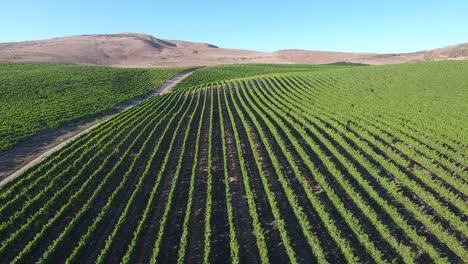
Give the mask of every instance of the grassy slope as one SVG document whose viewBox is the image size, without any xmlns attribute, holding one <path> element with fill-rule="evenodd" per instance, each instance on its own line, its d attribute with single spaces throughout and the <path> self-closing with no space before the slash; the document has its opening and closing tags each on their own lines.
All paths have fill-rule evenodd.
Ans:
<svg viewBox="0 0 468 264">
<path fill-rule="evenodd" d="M 58 65 L 0 64 L 0 151 L 10 148 L 20 141 L 40 131 L 50 128 L 55 128 L 62 124 L 111 109 L 121 102 L 147 93 L 182 70 L 182 68 L 158 69 L 123 69 L 104 67 Z"/>
</svg>

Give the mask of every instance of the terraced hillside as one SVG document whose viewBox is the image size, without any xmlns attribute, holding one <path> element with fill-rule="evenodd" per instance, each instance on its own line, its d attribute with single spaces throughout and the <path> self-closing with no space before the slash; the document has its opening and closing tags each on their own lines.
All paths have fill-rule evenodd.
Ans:
<svg viewBox="0 0 468 264">
<path fill-rule="evenodd" d="M 361 67 L 309 73 L 287 73 L 229 81 L 223 81 L 152 97 L 140 105 L 115 117 L 67 146 L 24 174 L 0 188 L 0 262 L 11 263 L 90 263 L 127 263 L 244 262 L 341 263 L 348 262 L 467 263 L 468 211 L 468 143 L 467 134 L 468 62 L 440 62 L 376 67 Z"/>
</svg>

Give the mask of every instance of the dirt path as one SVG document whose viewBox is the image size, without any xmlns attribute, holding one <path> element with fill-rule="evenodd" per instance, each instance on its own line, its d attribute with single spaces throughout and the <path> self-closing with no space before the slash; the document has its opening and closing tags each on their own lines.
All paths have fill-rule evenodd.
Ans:
<svg viewBox="0 0 468 264">
<path fill-rule="evenodd" d="M 40 133 L 25 141 L 21 142 L 14 148 L 0 153 L 0 186 L 12 180 L 31 167 L 45 159 L 53 153 L 63 147 L 83 134 L 86 133 L 117 114 L 129 109 L 142 102 L 150 97 L 155 95 L 169 92 L 174 87 L 183 80 L 192 74 L 195 69 L 191 69 L 180 73 L 167 81 L 160 87 L 145 95 L 126 101 L 110 111 L 105 112 L 91 118 L 87 118 L 71 124 L 66 124 L 57 129 L 40 132 Z"/>
</svg>

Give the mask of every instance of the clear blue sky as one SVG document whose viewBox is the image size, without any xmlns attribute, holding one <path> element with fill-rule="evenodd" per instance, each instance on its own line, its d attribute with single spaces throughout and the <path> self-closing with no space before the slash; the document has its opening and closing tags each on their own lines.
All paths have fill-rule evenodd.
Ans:
<svg viewBox="0 0 468 264">
<path fill-rule="evenodd" d="M 233 1 L 213 0 L 163 0 L 130 0 L 126 1 L 110 0 L 3 0 L 0 9 L 0 42 L 30 40 L 81 34 L 101 33 L 138 32 L 150 34 L 160 38 L 205 42 L 228 48 L 238 48 L 268 51 L 290 48 L 321 50 L 384 52 L 406 52 L 439 47 L 468 41 L 468 0 L 365 0 L 350 1 L 342 0 L 301 1 L 297 0 L 272 1 L 242 0 Z"/>
</svg>

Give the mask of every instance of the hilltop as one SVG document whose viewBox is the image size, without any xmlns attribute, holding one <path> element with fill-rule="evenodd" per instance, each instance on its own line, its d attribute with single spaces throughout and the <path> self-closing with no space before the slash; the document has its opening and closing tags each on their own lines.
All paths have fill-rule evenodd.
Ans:
<svg viewBox="0 0 468 264">
<path fill-rule="evenodd" d="M 348 62 L 372 64 L 389 64 L 421 61 L 444 60 L 461 60 L 468 59 L 468 43 L 431 50 L 409 53 L 386 54 L 366 53 L 356 53 L 291 49 L 272 52 L 262 52 L 250 50 L 231 49 L 221 48 L 211 44 L 174 40 L 159 39 L 150 35 L 134 33 L 120 33 L 116 34 L 104 34 L 82 35 L 41 40 L 6 43 L 0 43 L 0 62 L 19 62 L 100 65 L 127 67 L 172 66 L 213 65 L 240 63 L 304 64 L 320 64 L 342 62 Z"/>
</svg>

